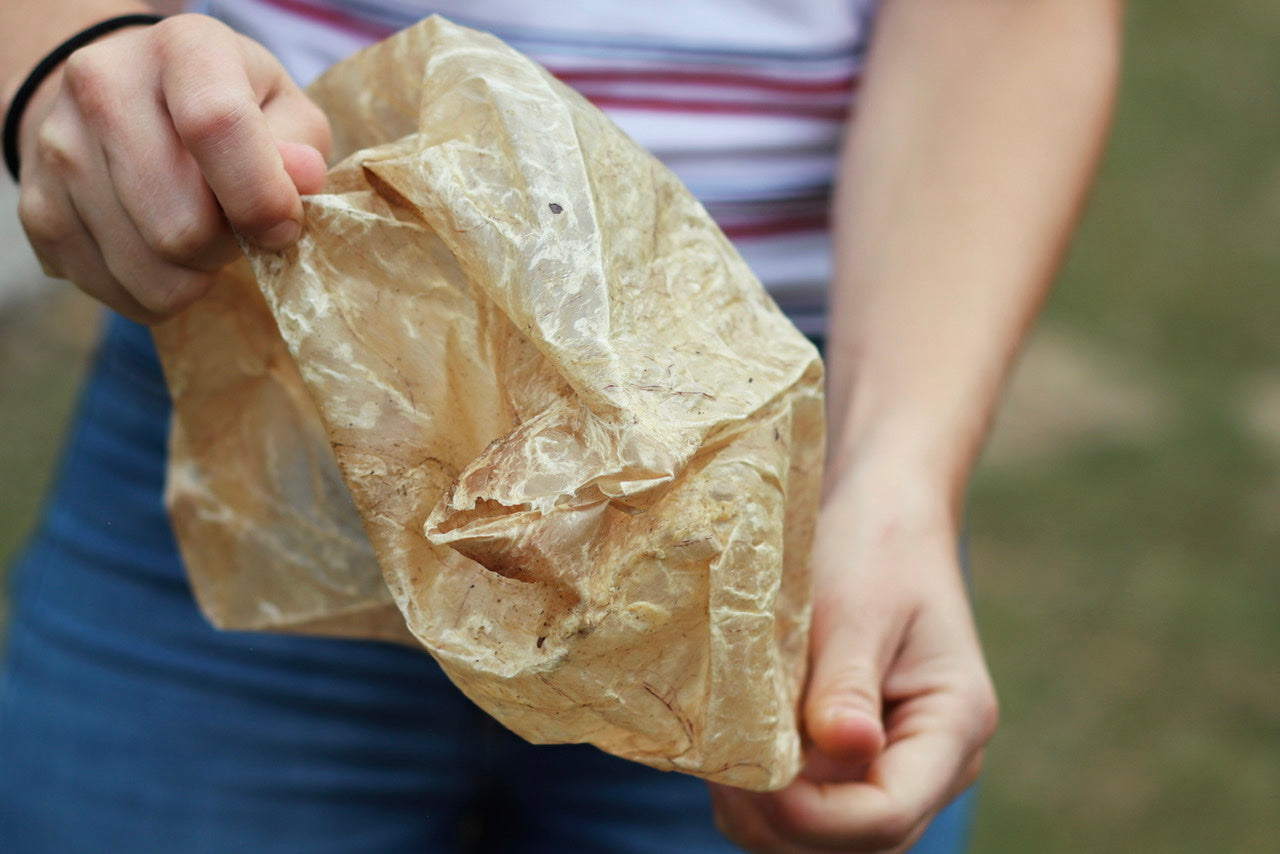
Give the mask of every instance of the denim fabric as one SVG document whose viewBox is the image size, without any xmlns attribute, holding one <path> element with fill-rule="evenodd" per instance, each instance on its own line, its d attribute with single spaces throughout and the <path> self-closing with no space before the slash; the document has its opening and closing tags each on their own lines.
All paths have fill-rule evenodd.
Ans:
<svg viewBox="0 0 1280 854">
<path fill-rule="evenodd" d="M 211 854 L 245 850 L 259 854 L 427 854 L 451 851 L 576 852 L 716 852 L 733 850 L 713 828 L 705 787 L 695 779 L 618 760 L 587 746 L 532 747 L 499 727 L 455 690 L 427 654 L 385 644 L 215 631 L 199 616 L 186 583 L 161 501 L 169 401 L 147 330 L 115 317 L 95 363 L 44 520 L 15 569 L 14 612 L 0 693 L 0 850 L 14 854 Z M 963 802 L 941 817 L 917 852 L 961 851 L 969 812 Z"/>
</svg>

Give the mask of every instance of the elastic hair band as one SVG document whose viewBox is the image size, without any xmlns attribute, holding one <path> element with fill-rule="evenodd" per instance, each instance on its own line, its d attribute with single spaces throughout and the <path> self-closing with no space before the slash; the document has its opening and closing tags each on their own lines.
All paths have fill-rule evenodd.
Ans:
<svg viewBox="0 0 1280 854">
<path fill-rule="evenodd" d="M 73 52 L 91 42 L 113 31 L 134 25 L 151 25 L 163 20 L 163 16 L 151 14 L 130 14 L 110 18 L 93 25 L 75 34 L 49 52 L 33 69 L 16 92 L 6 112 L 3 129 L 3 153 L 6 167 L 15 181 L 19 180 L 20 169 L 18 139 L 20 123 L 25 110 L 40 84 Z"/>
</svg>

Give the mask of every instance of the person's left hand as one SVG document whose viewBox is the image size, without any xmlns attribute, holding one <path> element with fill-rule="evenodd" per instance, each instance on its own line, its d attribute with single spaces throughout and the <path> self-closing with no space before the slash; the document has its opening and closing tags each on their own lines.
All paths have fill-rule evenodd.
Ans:
<svg viewBox="0 0 1280 854">
<path fill-rule="evenodd" d="M 997 717 L 995 696 L 975 632 L 958 560 L 955 524 L 943 490 L 929 490 L 906 478 L 860 476 L 846 479 L 831 492 L 820 514 L 814 547 L 814 605 L 810 677 L 803 706 L 807 764 L 798 779 L 781 792 L 762 794 L 716 785 L 711 786 L 718 824 L 732 841 L 757 854 L 801 854 L 805 852 L 882 852 L 906 850 L 923 832 L 934 815 L 975 780 Z"/>
</svg>

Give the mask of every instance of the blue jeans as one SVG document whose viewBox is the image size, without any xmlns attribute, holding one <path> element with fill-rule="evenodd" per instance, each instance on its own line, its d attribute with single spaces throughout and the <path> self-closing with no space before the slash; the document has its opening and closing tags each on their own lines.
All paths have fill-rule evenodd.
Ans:
<svg viewBox="0 0 1280 854">
<path fill-rule="evenodd" d="M 187 586 L 161 501 L 169 401 L 146 330 L 117 318 L 112 321 L 87 386 L 59 477 L 40 528 L 16 567 L 13 617 L 0 691 L 0 848 L 13 854 L 207 854 L 246 851 L 262 854 L 431 854 L 435 852 L 725 852 L 734 850 L 715 830 L 704 785 L 692 777 L 658 772 L 581 745 L 532 747 L 501 728 L 456 691 L 427 654 L 385 644 L 215 631 L 201 618 Z M 969 807 L 961 801 L 938 819 L 917 852 L 957 852 L 963 848 Z"/>
</svg>

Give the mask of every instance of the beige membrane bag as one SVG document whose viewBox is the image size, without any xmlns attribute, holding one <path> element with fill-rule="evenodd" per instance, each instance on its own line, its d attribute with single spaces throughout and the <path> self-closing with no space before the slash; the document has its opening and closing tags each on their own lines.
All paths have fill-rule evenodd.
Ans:
<svg viewBox="0 0 1280 854">
<path fill-rule="evenodd" d="M 281 254 L 252 250 L 199 304 L 155 330 L 175 404 L 168 502 L 200 606 L 217 626 L 398 640 L 425 646 L 464 693 L 508 727 L 534 742 L 588 742 L 630 759 L 756 790 L 783 787 L 799 769 L 796 711 L 804 674 L 809 606 L 808 556 L 824 445 L 820 358 L 765 294 L 751 272 L 687 190 L 589 103 L 497 39 L 432 18 L 334 67 L 309 90 L 333 121 L 338 157 L 324 193 L 306 198 L 306 230 L 297 246 Z"/>
</svg>

